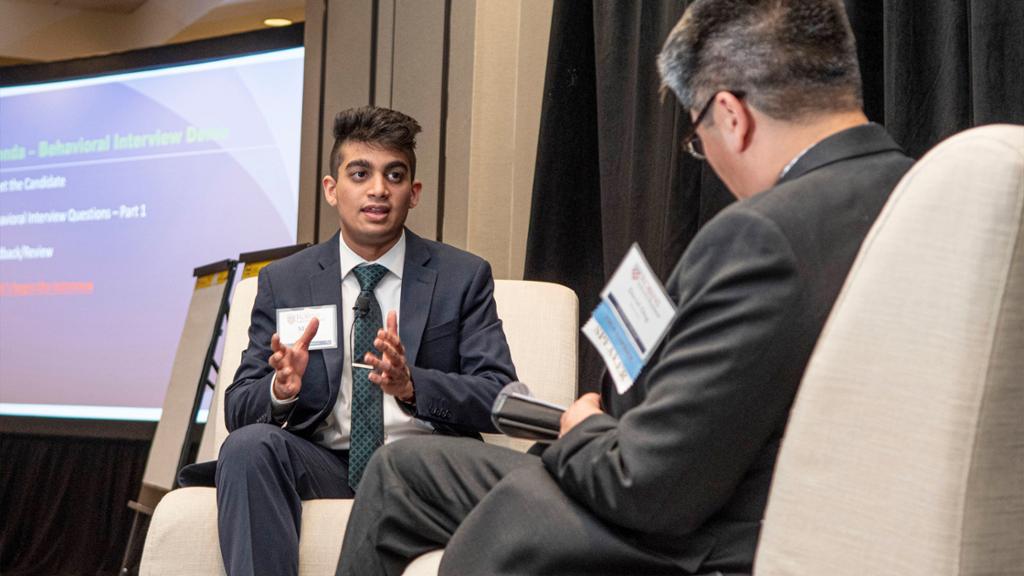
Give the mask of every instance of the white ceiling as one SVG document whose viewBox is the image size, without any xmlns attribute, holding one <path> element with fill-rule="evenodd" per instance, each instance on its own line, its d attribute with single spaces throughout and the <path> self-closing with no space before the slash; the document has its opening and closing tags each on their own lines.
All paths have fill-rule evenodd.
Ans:
<svg viewBox="0 0 1024 576">
<path fill-rule="evenodd" d="M 52 61 L 96 55 L 212 37 L 264 28 L 263 19 L 270 17 L 285 17 L 297 22 L 304 20 L 305 0 L 0 0 L 0 66 L 17 63 Z"/>
</svg>

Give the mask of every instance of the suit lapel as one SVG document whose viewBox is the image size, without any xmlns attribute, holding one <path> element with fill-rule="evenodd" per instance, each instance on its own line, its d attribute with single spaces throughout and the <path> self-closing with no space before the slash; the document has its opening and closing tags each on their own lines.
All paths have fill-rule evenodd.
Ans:
<svg viewBox="0 0 1024 576">
<path fill-rule="evenodd" d="M 415 365 L 424 330 L 430 310 L 430 306 L 437 276 L 436 270 L 426 266 L 431 257 L 425 242 L 410 231 L 406 229 L 406 254 L 402 282 L 399 335 L 406 352 L 406 360 L 409 365 Z"/>
<path fill-rule="evenodd" d="M 338 345 L 334 348 L 322 350 L 326 370 L 330 389 L 330 406 L 337 397 L 337 392 L 340 388 L 343 351 L 341 340 L 344 336 L 341 332 L 344 325 L 342 317 L 341 284 L 339 253 L 339 235 L 335 234 L 332 239 L 320 245 L 320 252 L 318 260 L 320 270 L 311 274 L 309 278 L 312 306 L 336 305 L 337 309 L 336 325 L 338 330 Z"/>
</svg>

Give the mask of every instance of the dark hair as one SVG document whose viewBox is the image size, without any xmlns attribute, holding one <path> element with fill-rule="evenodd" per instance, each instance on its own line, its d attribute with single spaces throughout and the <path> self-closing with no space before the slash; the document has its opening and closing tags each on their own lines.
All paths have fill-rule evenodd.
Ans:
<svg viewBox="0 0 1024 576">
<path fill-rule="evenodd" d="M 823 112 L 851 110 L 862 107 L 861 84 L 854 37 L 841 0 L 698 0 L 691 5 L 669 35 L 657 60 L 664 87 L 670 88 L 684 107 L 692 110 L 719 91 L 745 92 L 746 101 L 772 118 L 792 120 Z"/>
<path fill-rule="evenodd" d="M 415 178 L 416 164 L 415 148 L 416 144 L 416 136 L 421 130 L 419 123 L 411 117 L 395 110 L 370 106 L 342 110 L 335 117 L 333 129 L 334 141 L 330 158 L 330 176 L 337 178 L 340 161 L 340 147 L 347 141 L 354 141 L 385 149 L 402 153 L 407 157 L 411 174 L 411 178 Z"/>
</svg>

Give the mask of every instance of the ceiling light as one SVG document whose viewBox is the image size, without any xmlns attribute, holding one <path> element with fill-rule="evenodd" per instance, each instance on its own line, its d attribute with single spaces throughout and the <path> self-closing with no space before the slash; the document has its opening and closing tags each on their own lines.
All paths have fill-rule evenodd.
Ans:
<svg viewBox="0 0 1024 576">
<path fill-rule="evenodd" d="M 292 25 L 293 21 L 289 19 L 283 18 L 268 18 L 263 21 L 264 25 L 271 27 L 282 27 Z"/>
</svg>

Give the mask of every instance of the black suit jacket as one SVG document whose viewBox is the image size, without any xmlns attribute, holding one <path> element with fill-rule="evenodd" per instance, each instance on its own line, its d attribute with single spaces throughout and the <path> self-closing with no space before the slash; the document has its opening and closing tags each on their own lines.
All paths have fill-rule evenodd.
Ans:
<svg viewBox="0 0 1024 576">
<path fill-rule="evenodd" d="M 601 396 L 608 413 L 587 418 L 543 454 L 543 462 L 563 490 L 605 522 L 618 527 L 636 545 L 670 556 L 689 573 L 708 571 L 750 571 L 777 453 L 792 402 L 812 349 L 864 238 L 893 188 L 912 164 L 880 125 L 868 124 L 837 133 L 810 149 L 773 188 L 725 209 L 699 232 L 676 266 L 666 286 L 678 306 L 666 338 L 632 388 L 622 395 L 606 385 Z"/>
<path fill-rule="evenodd" d="M 406 250 L 399 315 L 399 334 L 406 351 L 416 395 L 414 416 L 432 423 L 438 432 L 479 437 L 479 431 L 494 431 L 489 410 L 503 385 L 517 378 L 493 298 L 493 280 L 489 264 L 481 258 L 441 243 L 425 240 L 406 230 Z M 249 342 L 233 382 L 225 394 L 226 425 L 230 431 L 254 422 L 272 423 L 270 388 L 274 372 L 268 363 L 271 336 L 276 330 L 276 309 L 337 304 L 339 333 L 343 315 L 353 304 L 342 301 L 338 233 L 329 240 L 262 268 L 249 331 Z M 287 418 L 287 430 L 308 438 L 332 410 L 340 390 L 343 348 L 311 351 L 300 394 Z"/>
</svg>

